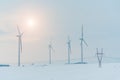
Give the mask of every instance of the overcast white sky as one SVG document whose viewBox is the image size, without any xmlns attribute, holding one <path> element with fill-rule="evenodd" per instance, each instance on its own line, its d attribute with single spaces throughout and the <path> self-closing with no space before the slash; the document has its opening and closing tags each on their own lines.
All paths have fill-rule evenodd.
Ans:
<svg viewBox="0 0 120 80">
<path fill-rule="evenodd" d="M 120 30 L 120 1 L 118 0 L 65 0 L 0 0 L 0 63 L 17 63 L 17 54 L 18 56 L 17 49 L 18 43 L 17 36 L 16 38 L 17 32 L 16 25 L 18 24 L 20 28 L 24 33 L 23 38 L 23 51 L 21 55 L 22 59 L 22 63 L 26 62 L 30 62 L 30 63 L 34 62 L 47 61 L 48 59 L 48 45 L 50 40 L 52 40 L 53 46 L 54 50 L 55 48 L 55 53 L 52 54 L 52 58 L 54 61 L 57 60 L 63 60 L 67 59 L 67 38 L 68 34 L 71 38 L 72 43 L 72 59 L 76 59 L 80 58 L 80 43 L 79 39 L 81 35 L 81 26 L 83 23 L 84 27 L 84 31 L 85 39 L 89 46 L 85 48 L 85 57 L 94 56 L 96 51 L 94 50 L 97 48 L 104 48 L 105 55 L 108 56 L 119 57 L 120 55 L 120 51 L 119 47 L 120 43 L 120 34 L 119 36 Z M 26 22 L 28 19 L 32 19 L 35 23 L 34 27 L 29 27 Z"/>
</svg>

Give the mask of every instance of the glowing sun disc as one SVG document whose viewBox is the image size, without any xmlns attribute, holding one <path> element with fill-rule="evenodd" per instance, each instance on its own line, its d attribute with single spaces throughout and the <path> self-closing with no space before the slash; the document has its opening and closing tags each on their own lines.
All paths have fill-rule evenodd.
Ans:
<svg viewBox="0 0 120 80">
<path fill-rule="evenodd" d="M 31 27 L 32 25 L 32 27 L 35 26 L 35 23 L 33 19 L 29 19 L 28 21 L 27 19 L 27 25 Z"/>
</svg>

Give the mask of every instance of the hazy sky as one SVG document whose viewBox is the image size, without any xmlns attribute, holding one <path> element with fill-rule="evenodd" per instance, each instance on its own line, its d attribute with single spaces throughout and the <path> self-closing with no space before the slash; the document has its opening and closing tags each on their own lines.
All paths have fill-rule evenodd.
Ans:
<svg viewBox="0 0 120 80">
<path fill-rule="evenodd" d="M 69 35 L 71 39 L 72 43 L 72 55 L 71 53 L 72 59 L 76 59 L 80 58 L 80 43 L 79 39 L 81 35 L 81 26 L 83 23 L 84 27 L 84 31 L 85 39 L 88 44 L 88 47 L 85 47 L 85 57 L 89 57 L 94 56 L 96 52 L 96 48 L 104 48 L 104 50 L 105 56 L 114 57 L 120 57 L 120 48 L 119 50 L 120 42 L 120 34 L 119 36 L 120 30 L 120 1 L 118 0 L 0 0 L 0 63 L 17 63 L 18 47 L 17 31 L 16 27 L 18 24 L 20 28 L 24 33 L 22 40 L 23 38 L 23 51 L 21 55 L 22 61 L 22 63 L 26 62 L 30 62 L 30 63 L 34 62 L 47 61 L 48 59 L 48 45 L 51 40 L 55 51 L 56 52 L 52 53 L 52 58 L 54 61 L 57 60 L 66 60 L 67 58 L 67 36 Z M 27 20 L 30 20 L 28 19 L 32 19 L 35 23 L 34 27 L 29 27 L 31 26 L 27 25 Z"/>
</svg>

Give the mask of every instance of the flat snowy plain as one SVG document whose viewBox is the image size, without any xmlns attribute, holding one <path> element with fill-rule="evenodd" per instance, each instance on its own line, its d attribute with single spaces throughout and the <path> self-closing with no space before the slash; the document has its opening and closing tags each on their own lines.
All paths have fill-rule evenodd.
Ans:
<svg viewBox="0 0 120 80">
<path fill-rule="evenodd" d="M 100 69 L 98 66 L 98 64 L 72 64 L 68 65 L 68 64 L 46 65 L 35 65 L 29 66 L 29 65 L 22 67 L 17 67 L 13 66 L 9 67 L 0 67 L 0 80 L 120 80 L 120 63 L 104 63 Z"/>
</svg>

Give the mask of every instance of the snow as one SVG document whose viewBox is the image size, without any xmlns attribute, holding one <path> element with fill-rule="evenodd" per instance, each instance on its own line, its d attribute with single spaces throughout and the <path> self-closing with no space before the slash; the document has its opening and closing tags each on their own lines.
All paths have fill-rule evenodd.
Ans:
<svg viewBox="0 0 120 80">
<path fill-rule="evenodd" d="M 36 65 L 20 67 L 10 66 L 12 67 L 0 67 L 0 80 L 120 80 L 120 75 L 119 77 L 120 71 L 120 64 L 118 63 L 104 63 L 100 69 L 98 66 L 98 64 L 72 64 L 68 65 L 68 64 L 46 65 Z"/>
</svg>

